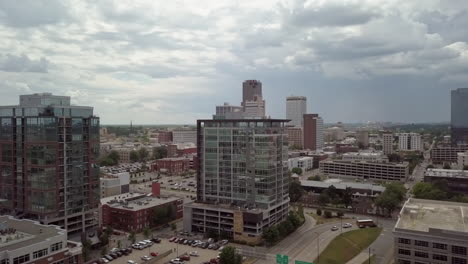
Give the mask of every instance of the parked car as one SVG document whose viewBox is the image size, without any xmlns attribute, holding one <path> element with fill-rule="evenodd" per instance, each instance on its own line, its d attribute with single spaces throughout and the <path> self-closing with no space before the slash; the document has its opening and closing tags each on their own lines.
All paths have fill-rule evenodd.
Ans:
<svg viewBox="0 0 468 264">
<path fill-rule="evenodd" d="M 169 262 L 172 264 L 184 264 L 184 263 L 181 259 L 177 258 L 175 259 L 173 259 Z"/>
<path fill-rule="evenodd" d="M 188 255 L 183 255 L 178 258 L 181 259 L 183 261 L 190 261 L 190 256 Z"/>
<path fill-rule="evenodd" d="M 150 240 L 154 243 L 160 243 L 161 241 L 161 239 L 159 238 L 153 238 Z"/>
<path fill-rule="evenodd" d="M 177 237 L 171 237 L 169 240 L 169 242 L 175 242 L 173 241 L 177 239 Z"/>
<path fill-rule="evenodd" d="M 109 255 L 106 255 L 103 257 L 109 261 L 112 261 L 114 259 Z"/>
<path fill-rule="evenodd" d="M 102 263 L 108 263 L 109 261 L 109 260 L 103 257 L 103 258 L 100 259 Z"/>
<path fill-rule="evenodd" d="M 156 252 L 152 252 L 149 254 L 153 257 L 157 257 L 159 254 Z"/>
<path fill-rule="evenodd" d="M 343 228 L 351 228 L 352 226 L 352 224 L 350 223 L 345 223 L 343 226 Z"/>
<path fill-rule="evenodd" d="M 331 229 L 331 231 L 337 231 L 339 228 L 337 226 L 333 226 Z"/>
<path fill-rule="evenodd" d="M 191 256 L 199 256 L 198 252 L 197 251 L 193 251 L 188 254 Z"/>
<path fill-rule="evenodd" d="M 151 260 L 151 257 L 144 255 L 146 256 L 142 256 L 141 259 L 145 261 Z"/>
<path fill-rule="evenodd" d="M 128 264 L 138 264 L 136 262 L 132 260 L 128 260 L 127 263 Z"/>
<path fill-rule="evenodd" d="M 223 246 L 227 244 L 228 244 L 229 241 L 227 240 L 222 240 L 218 243 Z"/>
</svg>

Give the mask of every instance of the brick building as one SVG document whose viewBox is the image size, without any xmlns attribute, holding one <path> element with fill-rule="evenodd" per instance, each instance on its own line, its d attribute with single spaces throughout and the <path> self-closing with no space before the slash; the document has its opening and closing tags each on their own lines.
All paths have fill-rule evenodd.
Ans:
<svg viewBox="0 0 468 264">
<path fill-rule="evenodd" d="M 287 131 L 288 135 L 289 146 L 294 147 L 303 148 L 303 131 L 302 127 L 287 127 Z"/>
<path fill-rule="evenodd" d="M 34 264 L 82 264 L 82 244 L 76 242 L 68 241 L 67 232 L 58 226 L 52 225 L 43 225 L 38 222 L 24 219 L 17 219 L 11 216 L 0 216 L 0 263 L 5 264 L 36 263 Z"/>
<path fill-rule="evenodd" d="M 157 208 L 167 208 L 168 213 L 171 220 L 179 219 L 183 217 L 183 199 L 175 197 L 162 197 L 148 196 L 148 194 L 134 193 L 129 193 L 105 198 L 101 199 L 101 227 L 110 226 L 115 229 L 125 231 L 132 231 L 139 232 L 148 227 L 154 227 L 155 225 L 153 220 L 154 214 L 154 210 Z M 158 190 L 158 188 L 153 188 L 153 190 Z"/>
<path fill-rule="evenodd" d="M 152 169 L 157 171 L 169 173 L 167 174 L 179 174 L 185 172 L 187 172 L 190 168 L 190 158 L 186 158 L 182 157 L 184 158 L 166 158 L 158 160 L 156 160 L 154 164 Z"/>
<path fill-rule="evenodd" d="M 172 142 L 173 138 L 172 131 L 159 131 L 157 136 L 159 144 L 160 143 L 168 143 Z"/>
</svg>

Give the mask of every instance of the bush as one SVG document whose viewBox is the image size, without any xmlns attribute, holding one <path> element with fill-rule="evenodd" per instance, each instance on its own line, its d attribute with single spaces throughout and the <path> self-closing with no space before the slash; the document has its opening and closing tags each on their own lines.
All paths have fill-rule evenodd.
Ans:
<svg viewBox="0 0 468 264">
<path fill-rule="evenodd" d="M 316 211 L 316 213 L 319 217 L 320 216 L 322 215 L 322 211 L 319 207 Z"/>
<path fill-rule="evenodd" d="M 336 216 L 339 217 L 343 217 L 344 215 L 344 213 L 340 211 L 336 213 Z"/>
<path fill-rule="evenodd" d="M 332 216 L 332 212 L 328 211 L 325 211 L 324 214 L 325 218 L 331 218 Z"/>
</svg>

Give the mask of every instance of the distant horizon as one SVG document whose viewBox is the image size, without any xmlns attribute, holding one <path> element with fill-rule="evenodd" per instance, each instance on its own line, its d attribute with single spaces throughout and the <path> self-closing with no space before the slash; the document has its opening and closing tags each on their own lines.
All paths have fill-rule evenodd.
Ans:
<svg viewBox="0 0 468 264">
<path fill-rule="evenodd" d="M 445 124 L 450 125 L 450 121 L 438 122 L 405 122 L 385 121 L 370 121 L 372 125 L 373 124 L 383 124 L 387 123 L 394 124 L 404 124 L 402 125 L 417 124 L 419 125 L 424 124 L 435 124 L 440 125 Z M 196 123 L 192 124 L 153 124 L 147 123 L 143 124 L 139 123 L 132 123 L 132 126 L 196 126 Z M 339 121 L 343 124 L 360 125 L 366 124 L 368 123 L 360 122 L 345 122 Z M 100 126 L 130 126 L 130 124 L 126 123 L 128 124 L 100 124 Z M 332 125 L 337 124 L 337 122 L 333 122 L 329 123 L 325 122 L 324 125 Z"/>
</svg>

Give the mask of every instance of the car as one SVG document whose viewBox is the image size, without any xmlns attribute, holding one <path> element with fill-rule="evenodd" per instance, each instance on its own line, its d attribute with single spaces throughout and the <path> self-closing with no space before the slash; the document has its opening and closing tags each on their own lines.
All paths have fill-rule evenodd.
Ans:
<svg viewBox="0 0 468 264">
<path fill-rule="evenodd" d="M 181 259 L 183 261 L 190 261 L 190 256 L 188 255 L 183 255 L 178 258 Z"/>
<path fill-rule="evenodd" d="M 208 263 L 213 264 L 218 264 L 219 262 L 220 261 L 216 258 L 210 259 L 210 262 Z"/>
<path fill-rule="evenodd" d="M 352 224 L 350 223 L 345 223 L 343 226 L 343 228 L 351 228 L 352 226 Z"/>
<path fill-rule="evenodd" d="M 197 251 L 193 251 L 188 254 L 191 256 L 196 256 L 194 257 L 199 256 L 198 252 Z"/>
<path fill-rule="evenodd" d="M 169 240 L 169 242 L 175 242 L 173 241 L 178 238 L 175 237 L 171 237 Z"/>
<path fill-rule="evenodd" d="M 114 259 L 109 255 L 106 255 L 103 257 L 109 261 L 112 261 Z"/>
<path fill-rule="evenodd" d="M 161 243 L 161 239 L 159 238 L 153 238 L 150 240 L 154 243 Z"/>
<path fill-rule="evenodd" d="M 149 254 L 153 257 L 157 257 L 159 254 L 156 252 L 152 252 Z"/>
<path fill-rule="evenodd" d="M 127 263 L 128 264 L 138 264 L 136 262 L 132 260 L 128 260 Z"/>
<path fill-rule="evenodd" d="M 145 261 L 151 260 L 151 257 L 144 255 L 146 256 L 142 256 L 141 259 Z"/>
<path fill-rule="evenodd" d="M 109 253 L 109 254 L 113 259 L 117 259 L 119 256 L 115 253 Z"/>
<path fill-rule="evenodd" d="M 171 226 L 169 224 L 165 224 L 164 226 L 163 224 L 163 228 L 167 228 Z"/>
<path fill-rule="evenodd" d="M 102 258 L 99 260 L 103 263 L 108 263 L 109 261 L 109 260 L 103 257 L 104 258 Z"/>
<path fill-rule="evenodd" d="M 331 229 L 331 231 L 337 231 L 339 228 L 337 226 L 333 226 Z"/>
<path fill-rule="evenodd" d="M 119 257 L 120 257 L 124 254 L 119 250 L 117 251 L 115 251 L 114 254 L 115 254 Z"/>
<path fill-rule="evenodd" d="M 204 249 L 205 249 L 209 247 L 209 243 L 208 242 L 204 242 L 202 246 L 200 247 Z"/>
<path fill-rule="evenodd" d="M 170 263 L 173 264 L 184 264 L 184 263 L 181 259 L 177 258 L 175 259 L 170 260 Z"/>
<path fill-rule="evenodd" d="M 227 240 L 222 240 L 218 243 L 223 246 L 227 244 L 228 244 L 229 241 Z"/>
<path fill-rule="evenodd" d="M 182 243 L 185 245 L 188 245 L 190 241 L 191 240 L 186 240 Z"/>
</svg>

